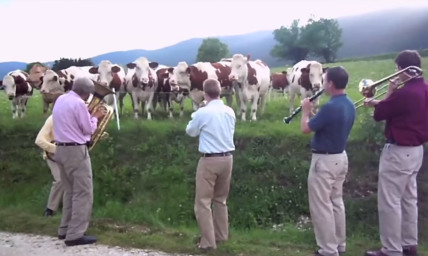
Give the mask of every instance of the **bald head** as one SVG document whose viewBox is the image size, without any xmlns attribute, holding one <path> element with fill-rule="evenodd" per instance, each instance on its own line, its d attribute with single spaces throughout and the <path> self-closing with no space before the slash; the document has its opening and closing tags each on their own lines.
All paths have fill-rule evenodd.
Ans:
<svg viewBox="0 0 428 256">
<path fill-rule="evenodd" d="M 72 90 L 77 94 L 81 96 L 88 96 L 88 95 L 93 93 L 95 89 L 94 87 L 94 83 L 87 77 L 79 77 L 74 80 Z"/>
<path fill-rule="evenodd" d="M 206 79 L 203 84 L 203 89 L 206 94 L 212 99 L 216 99 L 219 98 L 221 91 L 221 87 L 219 82 L 217 81 L 219 80 L 208 78 L 210 79 Z"/>
</svg>

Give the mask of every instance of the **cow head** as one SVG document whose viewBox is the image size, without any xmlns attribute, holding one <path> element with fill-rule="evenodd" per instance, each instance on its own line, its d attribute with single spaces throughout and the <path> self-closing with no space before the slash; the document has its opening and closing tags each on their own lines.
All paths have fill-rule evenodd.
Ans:
<svg viewBox="0 0 428 256">
<path fill-rule="evenodd" d="M 29 71 L 29 76 L 27 80 L 31 85 L 31 86 L 35 88 L 40 89 L 42 85 L 41 82 L 42 82 L 42 78 L 44 75 L 44 74 L 48 69 L 49 68 L 39 64 L 34 64 L 30 70 Z"/>
<path fill-rule="evenodd" d="M 180 91 L 185 92 L 187 91 L 187 95 L 188 94 L 191 83 L 190 79 L 191 73 L 191 69 L 190 71 L 188 64 L 183 61 L 178 63 L 176 67 L 167 69 L 170 75 L 169 76 L 169 82 L 172 88 L 174 88 L 174 87 Z"/>
<path fill-rule="evenodd" d="M 130 69 L 135 69 L 135 73 L 132 79 L 133 81 L 133 86 L 136 87 L 140 84 L 144 86 L 149 85 L 154 82 L 155 76 L 153 69 L 157 68 L 159 64 L 156 62 L 150 62 L 147 58 L 143 57 L 140 57 L 135 61 L 131 63 L 128 63 L 127 66 Z"/>
<path fill-rule="evenodd" d="M 323 83 L 323 75 L 327 68 L 323 68 L 321 64 L 318 62 L 312 62 L 305 68 L 301 68 L 301 83 L 304 87 L 308 87 L 313 90 L 312 91 L 316 92 L 317 91 L 322 87 Z M 309 86 L 304 86 L 307 85 Z"/>
<path fill-rule="evenodd" d="M 56 73 L 52 70 L 47 70 L 44 75 L 40 78 L 41 82 L 41 86 L 40 91 L 42 93 L 47 93 L 64 92 L 64 90 L 65 78 L 63 77 L 60 78 L 57 73 Z"/>
<path fill-rule="evenodd" d="M 231 65 L 231 72 L 229 76 L 229 80 L 233 82 L 237 82 L 237 83 L 241 84 L 247 79 L 248 71 L 247 64 L 250 59 L 250 56 L 245 57 L 241 54 L 234 54 L 232 58 Z"/>
<path fill-rule="evenodd" d="M 92 67 L 89 69 L 89 73 L 94 74 L 98 74 L 98 77 L 97 82 L 104 86 L 110 86 L 117 73 L 121 71 L 121 67 L 117 65 L 113 65 L 110 61 L 106 60 L 104 60 L 100 62 L 100 64 L 96 67 Z"/>
<path fill-rule="evenodd" d="M 32 88 L 28 83 L 26 79 L 27 78 L 22 71 L 13 71 L 15 72 L 11 72 L 4 76 L 3 80 L 1 81 L 1 85 L 4 89 L 5 92 L 10 100 L 11 100 L 16 97 L 16 94 L 17 86 L 20 86 L 20 88 L 24 88 L 28 94 L 32 92 Z"/>
</svg>

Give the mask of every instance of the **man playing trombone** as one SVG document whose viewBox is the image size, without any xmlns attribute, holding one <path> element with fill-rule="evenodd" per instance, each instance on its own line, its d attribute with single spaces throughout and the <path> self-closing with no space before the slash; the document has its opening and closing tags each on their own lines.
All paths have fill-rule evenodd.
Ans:
<svg viewBox="0 0 428 256">
<path fill-rule="evenodd" d="M 348 170 L 348 158 L 345 149 L 349 135 L 354 123 L 356 110 L 352 101 L 350 100 L 345 91 L 348 81 L 348 72 L 342 67 L 334 67 L 327 70 L 326 81 L 323 86 L 325 93 L 331 97 L 329 101 L 323 105 L 315 116 L 309 120 L 312 105 L 308 97 L 302 101 L 302 108 L 301 131 L 305 133 L 315 132 L 311 142 L 312 152 L 312 159 L 308 177 L 308 184 L 309 204 L 311 219 L 314 229 L 317 244 L 320 248 L 314 255 L 331 256 L 336 256 L 346 251 L 346 223 L 344 202 L 342 196 L 343 186 Z"/>
<path fill-rule="evenodd" d="M 423 77 L 419 77 L 417 70 L 409 67 L 413 66 L 421 68 L 421 58 L 417 51 L 405 50 L 398 54 L 395 61 L 398 70 L 404 70 L 398 74 L 398 80 L 407 81 L 402 88 L 397 89 L 398 81 L 390 81 L 388 92 L 383 100 L 365 99 L 365 106 L 374 108 L 374 120 L 378 122 L 385 120 L 385 132 L 386 142 L 380 158 L 378 184 L 378 206 L 380 237 L 382 248 L 377 251 L 367 251 L 366 256 L 398 256 L 417 256 L 418 231 L 417 183 L 416 179 L 418 172 L 421 167 L 423 158 L 423 145 L 428 139 L 428 86 Z"/>
</svg>

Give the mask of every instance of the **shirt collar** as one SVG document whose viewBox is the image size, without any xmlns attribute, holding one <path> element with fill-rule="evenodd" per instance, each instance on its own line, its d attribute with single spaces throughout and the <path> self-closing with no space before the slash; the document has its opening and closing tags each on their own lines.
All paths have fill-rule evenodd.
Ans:
<svg viewBox="0 0 428 256">
<path fill-rule="evenodd" d="M 224 104 L 222 100 L 220 99 L 214 99 L 216 100 L 211 100 L 207 105 L 207 106 L 210 105 L 222 105 Z"/>
</svg>

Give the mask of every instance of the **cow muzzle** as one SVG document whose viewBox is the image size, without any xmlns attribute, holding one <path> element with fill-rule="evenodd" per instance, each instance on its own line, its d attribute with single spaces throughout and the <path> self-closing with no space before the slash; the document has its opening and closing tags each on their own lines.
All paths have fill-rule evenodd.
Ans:
<svg viewBox="0 0 428 256">
<path fill-rule="evenodd" d="M 15 95 L 8 95 L 8 99 L 11 100 L 13 100 L 14 96 Z"/>
<path fill-rule="evenodd" d="M 232 76 L 229 76 L 229 80 L 232 81 L 236 81 L 237 79 L 234 75 L 230 75 Z"/>
<path fill-rule="evenodd" d="M 149 79 L 147 78 L 142 78 L 141 81 L 141 83 L 147 85 L 149 83 Z"/>
</svg>

